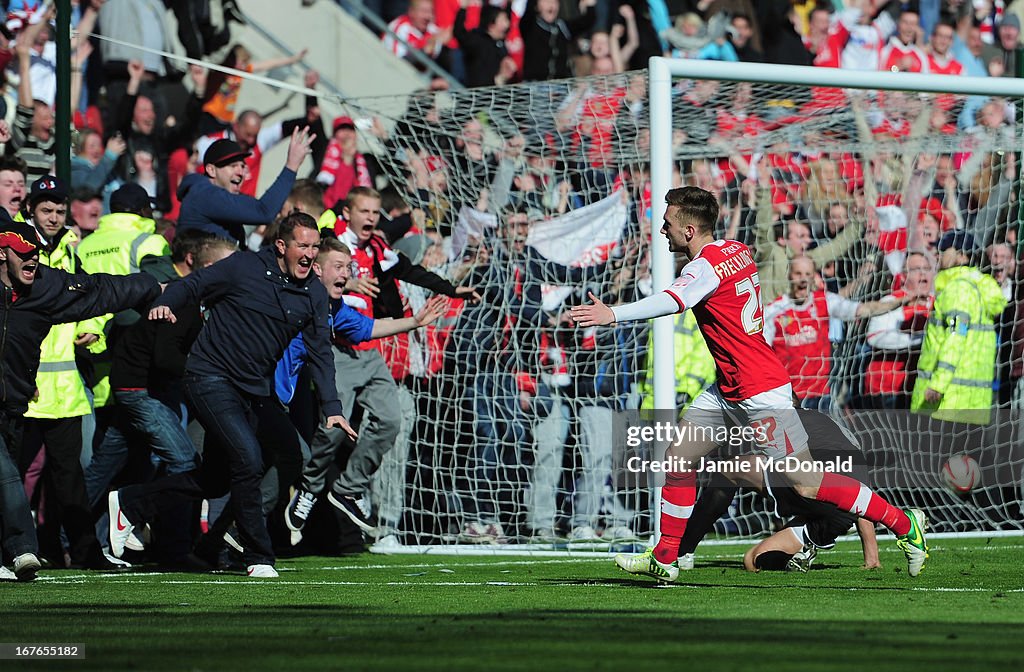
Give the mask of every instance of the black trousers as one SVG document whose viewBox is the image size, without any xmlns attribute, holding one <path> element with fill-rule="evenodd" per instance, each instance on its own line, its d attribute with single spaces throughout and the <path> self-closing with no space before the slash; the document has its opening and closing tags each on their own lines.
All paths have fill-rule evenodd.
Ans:
<svg viewBox="0 0 1024 672">
<path fill-rule="evenodd" d="M 47 505 L 45 520 L 46 534 L 52 540 L 62 526 L 67 534 L 70 546 L 69 553 L 73 564 L 89 564 L 101 557 L 101 550 L 95 535 L 94 521 L 87 497 L 83 472 L 80 462 L 82 446 L 82 417 L 55 419 L 25 418 L 21 447 L 18 453 L 18 468 L 22 479 L 41 448 L 45 448 L 46 461 L 43 476 Z"/>
</svg>

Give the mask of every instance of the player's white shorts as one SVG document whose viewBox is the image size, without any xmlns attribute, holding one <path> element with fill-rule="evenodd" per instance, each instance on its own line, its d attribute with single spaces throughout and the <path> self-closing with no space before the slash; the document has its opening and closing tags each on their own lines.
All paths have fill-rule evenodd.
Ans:
<svg viewBox="0 0 1024 672">
<path fill-rule="evenodd" d="M 791 383 L 764 392 L 739 402 L 730 402 L 723 398 L 717 384 L 713 384 L 698 395 L 684 416 L 684 420 L 698 426 L 715 429 L 748 426 L 753 429 L 757 449 L 773 459 L 780 459 L 806 448 L 808 440 L 806 432 L 793 405 Z"/>
</svg>

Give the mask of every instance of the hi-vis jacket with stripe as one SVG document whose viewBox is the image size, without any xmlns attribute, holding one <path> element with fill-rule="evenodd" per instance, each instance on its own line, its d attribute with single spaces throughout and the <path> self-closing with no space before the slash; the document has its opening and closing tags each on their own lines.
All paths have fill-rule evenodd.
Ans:
<svg viewBox="0 0 1024 672">
<path fill-rule="evenodd" d="M 911 405 L 912 411 L 932 414 L 938 419 L 986 425 L 991 419 L 997 343 L 994 320 L 1005 308 L 1006 301 L 997 282 L 990 276 L 975 268 L 960 266 L 940 271 L 935 280 L 936 298 L 926 331 L 918 366 L 918 376 L 914 387 Z M 930 404 L 925 401 L 925 392 L 928 387 L 944 395 L 939 402 Z"/>
<path fill-rule="evenodd" d="M 30 402 L 26 417 L 52 419 L 76 417 L 89 414 L 91 409 L 83 381 L 76 364 L 74 342 L 78 335 L 85 333 L 98 335 L 100 340 L 93 345 L 102 345 L 104 340 L 101 318 L 94 317 L 84 321 L 53 325 L 41 346 L 39 367 L 35 382 L 39 397 Z M 71 273 L 81 272 L 74 247 L 78 239 L 73 230 L 67 229 L 50 249 L 40 248 L 40 264 Z"/>
<path fill-rule="evenodd" d="M 675 316 L 674 345 L 677 406 L 680 413 L 686 409 L 700 393 L 716 379 L 715 363 L 691 310 Z M 653 338 L 648 347 L 647 374 L 639 386 L 642 397 L 641 409 L 654 409 L 653 398 Z"/>
<path fill-rule="evenodd" d="M 107 273 L 115 275 L 126 275 L 140 272 L 140 261 L 147 256 L 163 256 L 171 254 L 165 237 L 155 233 L 155 221 L 129 212 L 107 214 L 99 220 L 97 230 L 82 240 L 77 249 L 83 271 L 90 273 Z M 109 380 L 109 358 L 105 355 L 93 361 L 98 379 L 93 389 L 95 407 L 106 406 L 110 399 Z M 109 333 L 111 314 L 99 318 L 98 324 L 105 334 Z M 96 356 L 106 351 L 96 343 L 88 349 Z M 121 324 L 123 320 L 117 319 L 114 323 Z M 133 320 L 138 316 L 131 313 Z"/>
</svg>

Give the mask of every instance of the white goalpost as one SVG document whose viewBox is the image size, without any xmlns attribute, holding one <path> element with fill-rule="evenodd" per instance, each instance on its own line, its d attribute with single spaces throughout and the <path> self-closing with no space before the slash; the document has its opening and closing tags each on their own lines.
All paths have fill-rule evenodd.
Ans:
<svg viewBox="0 0 1024 672">
<path fill-rule="evenodd" d="M 653 57 L 648 65 L 651 147 L 651 180 L 653 194 L 665 194 L 671 187 L 673 153 L 671 92 L 675 80 L 686 79 L 775 84 L 790 86 L 843 88 L 876 91 L 896 91 L 983 96 L 1003 96 L 1013 100 L 1024 100 L 1024 80 L 1008 78 L 991 78 L 863 71 L 756 63 L 738 63 Z M 674 406 L 675 379 L 671 374 L 674 370 L 670 319 L 662 318 L 654 322 L 653 330 L 655 359 L 654 395 L 656 408 L 670 408 Z M 674 278 L 674 264 L 672 255 L 665 246 L 655 246 L 652 268 L 655 286 L 668 286 Z M 665 210 L 664 200 L 653 198 L 653 221 L 660 222 Z"/>
<path fill-rule="evenodd" d="M 655 230 L 665 211 L 665 203 L 658 196 L 673 188 L 673 167 L 679 159 L 674 140 L 673 88 L 682 81 L 697 81 L 775 86 L 787 91 L 782 98 L 796 91 L 835 90 L 845 91 L 816 112 L 793 111 L 790 122 L 797 126 L 818 115 L 827 116 L 849 114 L 849 91 L 860 91 L 876 97 L 870 103 L 885 112 L 884 92 L 901 92 L 918 96 L 946 112 L 962 104 L 965 96 L 1006 100 L 1007 127 L 1017 126 L 988 147 L 1000 155 L 1021 150 L 1024 125 L 1020 124 L 1020 107 L 1024 101 L 1024 79 L 856 71 L 839 69 L 751 63 L 737 63 L 653 57 L 648 68 L 651 151 L 651 176 Z M 908 493 L 898 486 L 931 490 L 923 496 L 928 505 L 951 509 L 935 537 L 1024 534 L 1019 515 L 1024 497 L 1024 456 L 1017 448 L 1022 436 L 1018 430 L 1021 400 L 1014 396 L 1013 407 L 997 413 L 994 422 L 982 432 L 983 441 L 1002 441 L 985 456 L 1006 462 L 987 466 L 987 473 L 1000 479 L 995 486 L 974 487 L 989 501 L 979 502 L 967 491 L 951 494 L 936 486 L 935 468 L 924 474 L 912 473 L 923 464 L 935 465 L 936 459 L 917 461 L 906 457 L 898 458 L 898 469 L 909 473 L 882 475 L 880 484 L 893 486 L 897 500 Z M 673 408 L 676 385 L 672 319 L 662 317 L 653 322 L 654 408 Z M 655 246 L 652 251 L 652 274 L 656 288 L 671 284 L 678 266 L 667 246 Z M 885 427 L 890 418 L 869 417 L 858 423 L 865 432 L 890 430 L 893 438 L 907 436 L 923 425 L 919 418 L 893 422 L 893 426 Z M 1011 234 L 1024 231 L 1024 217 L 1021 213 L 1021 178 L 1018 171 L 1010 194 L 1015 200 L 1004 204 L 1008 211 L 1003 217 Z M 957 137 L 931 143 L 918 137 L 905 151 L 940 152 L 956 148 Z M 986 507 L 1002 510 L 1002 518 L 977 511 Z M 747 140 L 747 151 L 764 150 L 764 145 Z M 899 152 L 899 137 L 890 140 L 889 150 Z M 860 150 L 873 143 L 872 138 L 859 138 Z M 1019 237 L 1012 245 L 1015 258 L 1022 249 Z M 885 445 L 876 452 L 893 451 L 892 445 Z M 658 515 L 655 511 L 653 522 L 657 538 Z M 1014 276 L 1011 303 L 1017 298 Z M 1010 499 L 993 505 L 992 497 Z M 660 487 L 654 497 L 655 507 L 660 501 Z M 965 520 L 949 521 L 961 514 Z M 1011 311 L 1012 319 L 1024 319 Z M 999 490 L 997 496 L 984 491 Z M 772 299 L 764 295 L 765 306 Z M 992 236 L 984 243 L 996 242 Z"/>
</svg>

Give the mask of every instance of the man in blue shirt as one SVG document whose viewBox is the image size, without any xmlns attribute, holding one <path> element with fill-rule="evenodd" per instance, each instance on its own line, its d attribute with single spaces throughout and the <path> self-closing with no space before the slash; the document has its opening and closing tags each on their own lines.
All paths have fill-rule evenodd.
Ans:
<svg viewBox="0 0 1024 672">
<path fill-rule="evenodd" d="M 338 306 L 333 312 L 333 341 L 340 347 L 407 332 L 431 324 L 445 314 L 448 308 L 448 297 L 441 295 L 433 296 L 415 316 L 396 319 L 371 319 L 343 301 L 345 286 L 352 276 L 352 253 L 345 244 L 333 238 L 325 238 L 321 243 L 321 248 L 314 268 L 331 299 Z M 294 394 L 296 381 L 307 356 L 304 338 L 300 335 L 292 341 L 278 365 L 275 376 L 276 392 L 283 403 L 289 404 Z M 285 513 L 285 520 L 294 546 L 301 537 L 301 532 L 316 498 L 315 494 L 299 489 Z"/>
</svg>

